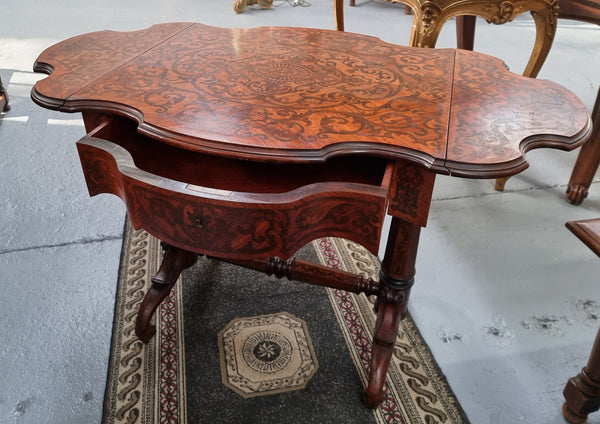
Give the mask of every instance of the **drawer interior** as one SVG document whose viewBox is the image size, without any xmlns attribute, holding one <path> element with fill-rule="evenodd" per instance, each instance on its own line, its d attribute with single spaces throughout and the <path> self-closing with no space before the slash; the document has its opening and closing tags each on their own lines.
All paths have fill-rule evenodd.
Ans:
<svg viewBox="0 0 600 424">
<path fill-rule="evenodd" d="M 204 187 L 241 192 L 266 193 L 284 193 L 312 183 L 335 182 L 360 183 L 375 186 L 386 185 L 386 171 L 391 165 L 387 160 L 370 156 L 350 155 L 332 158 L 322 163 L 305 163 L 301 164 L 287 163 L 257 162 L 222 157 L 185 150 L 158 141 L 137 132 L 137 124 L 131 120 L 114 116 L 110 121 L 104 123 L 87 135 L 104 139 L 120 145 L 132 155 L 135 165 L 144 171 L 180 182 Z"/>
</svg>

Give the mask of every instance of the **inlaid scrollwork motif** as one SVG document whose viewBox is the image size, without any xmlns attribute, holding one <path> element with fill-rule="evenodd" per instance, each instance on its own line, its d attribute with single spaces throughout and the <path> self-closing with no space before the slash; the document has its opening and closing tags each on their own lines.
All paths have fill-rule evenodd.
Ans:
<svg viewBox="0 0 600 424">
<path fill-rule="evenodd" d="M 587 113 L 574 96 L 557 84 L 512 75 L 499 68 L 485 67 L 480 61 L 484 59 L 478 55 L 473 55 L 471 64 L 467 66 L 464 61 L 457 61 L 458 65 L 456 81 L 455 118 L 451 121 L 448 160 L 477 163 L 481 161 L 507 160 L 519 158 L 527 148 L 527 142 L 532 136 L 572 131 L 576 133 L 579 125 L 586 120 Z M 501 99 L 485 88 L 493 85 L 498 92 L 505 94 Z M 578 107 L 564 108 L 569 104 L 579 104 Z M 516 144 L 514 140 L 522 140 L 521 145 Z M 473 54 L 467 51 L 458 54 Z M 536 88 L 544 84 L 543 90 Z M 477 86 L 471 83 L 478 80 Z"/>
<path fill-rule="evenodd" d="M 395 183 L 396 193 L 395 197 L 390 200 L 390 210 L 395 211 L 401 211 L 402 213 L 414 218 L 417 216 L 419 201 L 420 188 L 423 182 L 422 174 L 411 164 L 407 164 L 403 166 L 401 164 L 395 176 L 397 181 Z"/>
<path fill-rule="evenodd" d="M 287 257 L 312 240 L 329 235 L 335 235 L 356 241 L 372 251 L 377 251 L 378 237 L 383 221 L 384 199 L 368 200 L 353 200 L 350 195 L 346 197 L 333 194 L 321 199 L 307 197 L 303 202 L 284 204 L 278 207 L 265 208 L 258 205 L 240 204 L 173 196 L 166 198 L 151 187 L 132 181 L 124 190 L 132 221 L 139 218 L 149 233 L 187 250 L 226 258 L 232 255 L 260 258 L 270 255 Z M 127 195 L 135 191 L 135 196 Z"/>
<path fill-rule="evenodd" d="M 344 201 L 344 199 L 336 199 L 336 203 L 328 210 L 324 213 L 321 205 L 317 204 L 302 209 L 295 220 L 296 227 L 303 232 L 321 227 L 325 224 L 330 227 L 340 227 L 349 226 L 359 233 L 363 233 L 365 236 L 372 237 L 371 242 L 377 241 L 377 236 L 373 229 L 381 225 L 383 212 L 381 204 L 375 202 L 358 204 L 355 202 Z"/>
<path fill-rule="evenodd" d="M 556 135 L 566 144 L 588 119 L 577 99 L 548 82 L 524 81 L 506 71 L 491 57 L 480 55 L 467 56 L 451 49 L 418 49 L 389 44 L 368 36 L 302 28 L 228 29 L 187 23 L 160 25 L 138 33 L 92 33 L 60 43 L 41 55 L 38 65 L 52 76 L 36 83 L 34 100 L 44 106 L 71 112 L 103 112 L 123 115 L 138 122 L 140 133 L 181 148 L 259 161 L 322 160 L 351 151 L 363 151 L 418 162 L 438 173 L 444 171 L 483 176 L 478 164 L 507 162 L 522 159 L 523 142 L 542 140 L 539 133 Z M 507 0 L 493 3 L 499 22 L 518 12 L 519 2 Z M 432 25 L 444 19 L 447 8 L 440 12 L 430 0 L 425 19 Z M 568 129 L 564 117 L 554 118 L 565 106 L 572 125 Z M 512 164 L 503 173 L 515 170 Z"/>
<path fill-rule="evenodd" d="M 114 69 L 132 57 L 142 53 L 163 40 L 189 27 L 191 23 L 177 23 L 166 25 L 156 25 L 144 30 L 129 32 L 122 32 L 104 31 L 71 38 L 62 42 L 59 48 L 48 49 L 41 54 L 35 65 L 36 71 L 42 71 L 47 64 L 51 66 L 53 75 L 61 78 L 47 78 L 37 83 L 37 87 L 40 92 L 50 92 L 57 97 L 61 95 L 67 97 L 73 93 L 73 87 L 82 87 L 96 79 L 101 75 Z M 74 51 L 80 51 L 79 55 L 67 54 Z M 118 49 L 114 49 L 115 44 L 121 47 Z"/>
<path fill-rule="evenodd" d="M 71 99 L 101 99 L 108 102 L 122 103 L 127 97 L 126 107 L 144 111 L 143 121 L 150 123 L 160 122 L 162 128 L 176 132 L 180 128 L 186 128 L 185 136 L 215 140 L 220 142 L 262 145 L 300 143 L 304 148 L 319 149 L 332 142 L 370 142 L 413 145 L 436 156 L 443 154 L 445 130 L 444 111 L 448 106 L 449 90 L 453 56 L 449 51 L 424 52 L 384 43 L 372 37 L 344 34 L 328 31 L 314 32 L 293 28 L 275 28 L 257 33 L 261 39 L 250 36 L 249 30 L 235 30 L 195 25 L 153 49 L 133 59 L 126 65 L 81 90 Z"/>
</svg>

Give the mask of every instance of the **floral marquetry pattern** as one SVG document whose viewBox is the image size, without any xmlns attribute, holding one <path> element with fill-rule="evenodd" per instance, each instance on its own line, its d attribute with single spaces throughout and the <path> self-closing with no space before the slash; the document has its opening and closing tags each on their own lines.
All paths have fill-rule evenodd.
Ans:
<svg viewBox="0 0 600 424">
<path fill-rule="evenodd" d="M 112 49 L 105 41 L 87 73 L 97 76 L 95 83 L 73 87 L 69 94 L 64 85 L 57 92 L 49 84 L 41 85 L 39 100 L 48 106 L 54 96 L 66 97 L 66 102 L 59 108 L 71 111 L 86 110 L 89 104 L 100 102 L 134 118 L 149 132 L 165 132 L 176 142 L 198 143 L 197 139 L 226 144 L 263 146 L 272 149 L 326 149 L 336 143 L 372 143 L 408 146 L 434 157 L 443 156 L 454 54 L 451 50 L 426 51 L 391 45 L 372 37 L 298 28 L 265 28 L 249 30 L 216 28 L 198 24 L 187 27 L 143 54 L 128 46 L 129 38 L 124 36 L 120 42 L 113 41 Z M 75 43 L 87 44 L 105 36 L 98 33 L 71 40 L 51 51 L 43 53 L 38 61 L 38 69 Z M 114 62 L 115 52 L 132 51 L 128 63 Z M 98 68 L 95 62 L 106 62 L 107 72 Z M 55 70 L 50 80 L 62 73 Z M 85 67 L 85 59 L 77 68 Z"/>
<path fill-rule="evenodd" d="M 458 56 L 465 54 L 471 57 L 468 67 L 464 61 L 458 60 L 453 105 L 454 114 L 450 123 L 448 160 L 465 163 L 487 163 L 513 160 L 518 161 L 528 149 L 537 147 L 536 135 L 551 140 L 550 134 L 562 132 L 574 136 L 581 130 L 581 123 L 586 121 L 587 110 L 579 104 L 574 94 L 551 82 L 512 75 L 499 68 L 490 68 L 485 66 L 486 58 L 469 52 L 457 51 Z M 492 85 L 505 95 L 499 97 L 488 88 Z M 569 104 L 578 104 L 573 108 L 564 108 Z M 476 80 L 480 85 L 472 84 Z"/>
<path fill-rule="evenodd" d="M 75 94 L 71 100 L 98 99 L 120 103 L 124 93 L 129 93 L 127 104 L 137 110 L 144 110 L 144 119 L 149 125 L 161 121 L 161 126 L 174 132 L 186 127 L 186 135 L 230 143 L 251 143 L 268 147 L 300 143 L 305 148 L 322 149 L 332 142 L 348 141 L 396 143 L 400 141 L 436 155 L 441 152 L 445 130 L 444 111 L 447 107 L 453 57 L 452 52 L 438 52 L 433 59 L 418 50 L 408 55 L 394 47 L 375 42 L 373 38 L 356 36 L 355 49 L 340 48 L 344 43 L 334 31 L 308 35 L 301 30 L 283 29 L 269 31 L 269 37 L 278 40 L 276 44 L 260 37 L 251 36 L 240 30 L 212 29 L 196 26 L 171 39 L 94 84 Z M 428 129 L 417 135 L 410 129 L 416 126 Z M 434 59 L 438 66 L 431 66 Z"/>
<path fill-rule="evenodd" d="M 138 121 L 141 133 L 182 148 L 236 158 L 278 162 L 321 161 L 335 155 L 360 152 L 415 162 L 439 173 L 492 177 L 519 172 L 525 165 L 520 144 L 527 138 L 527 144 L 547 142 L 551 133 L 551 146 L 571 149 L 586 135 L 575 133 L 586 126 L 585 109 L 577 99 L 561 87 L 548 82 L 524 80 L 506 70 L 500 60 L 484 55 L 447 49 L 423 49 L 393 45 L 369 36 L 313 29 L 268 27 L 252 29 L 213 28 L 200 24 L 176 23 L 157 25 L 146 30 L 129 33 L 101 32 L 75 37 L 45 50 L 36 63 L 36 70 L 53 74 L 35 85 L 32 98 L 43 106 L 71 112 L 85 111 L 116 113 Z M 433 6 L 427 15 L 433 25 L 438 10 Z M 511 9 L 501 2 L 502 16 Z M 481 170 L 479 164 L 492 164 L 489 170 Z M 565 117 L 556 119 L 560 110 Z"/>
</svg>

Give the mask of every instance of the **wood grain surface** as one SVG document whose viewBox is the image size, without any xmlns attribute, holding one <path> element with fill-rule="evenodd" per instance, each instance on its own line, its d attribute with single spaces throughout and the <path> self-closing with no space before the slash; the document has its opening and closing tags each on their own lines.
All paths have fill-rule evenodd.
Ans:
<svg viewBox="0 0 600 424">
<path fill-rule="evenodd" d="M 31 97 L 42 106 L 69 112 L 100 111 L 126 116 L 138 122 L 141 133 L 185 149 L 259 161 L 301 162 L 322 161 L 335 155 L 366 154 L 413 161 L 436 172 L 471 177 L 494 177 L 518 172 L 527 166 L 522 154 L 532 147 L 549 147 L 569 150 L 581 144 L 589 132 L 589 116 L 585 107 L 572 93 L 554 83 L 522 77 L 507 71 L 500 60 L 486 55 L 451 49 L 424 49 L 393 45 L 369 36 L 316 29 L 267 27 L 252 29 L 227 29 L 189 23 L 159 24 L 143 31 L 118 33 L 107 31 L 82 35 L 50 47 L 37 59 L 35 70 L 53 74 L 36 84 Z"/>
</svg>

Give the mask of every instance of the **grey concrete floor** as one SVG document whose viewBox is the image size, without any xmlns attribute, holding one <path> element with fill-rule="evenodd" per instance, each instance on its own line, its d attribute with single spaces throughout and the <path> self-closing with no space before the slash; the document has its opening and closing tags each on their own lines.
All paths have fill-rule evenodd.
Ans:
<svg viewBox="0 0 600 424">
<path fill-rule="evenodd" d="M 309 7 L 293 7 L 287 3 L 266 11 L 254 6 L 236 16 L 230 0 L 204 1 L 106 0 L 102 2 L 3 0 L 0 10 L 0 75 L 10 95 L 12 109 L 0 119 L 0 423 L 100 423 L 113 313 L 114 296 L 125 211 L 120 199 L 107 195 L 88 198 L 74 144 L 84 132 L 80 116 L 55 113 L 36 107 L 28 97 L 32 84 L 41 77 L 31 72 L 33 61 L 44 48 L 67 37 L 95 30 L 133 30 L 168 21 L 195 21 L 217 26 L 248 27 L 271 25 L 334 28 L 331 0 L 313 0 Z M 423 231 L 410 309 L 423 335 L 473 424 L 561 423 L 562 389 L 567 379 L 578 372 L 586 360 L 600 317 L 600 260 L 563 227 L 567 220 L 600 217 L 600 184 L 593 184 L 589 198 L 579 207 L 569 205 L 562 199 L 577 152 L 534 151 L 527 155 L 532 167 L 510 180 L 504 193 L 494 192 L 492 181 L 438 177 L 428 227 Z M 554 80 L 574 91 L 591 110 L 600 78 L 600 30 L 590 25 L 560 21 L 557 37 L 540 77 Z M 346 8 L 346 30 L 373 35 L 397 44 L 407 44 L 412 21 L 402 7 L 377 0 L 358 0 L 357 8 Z M 503 58 L 513 71 L 521 72 L 533 45 L 534 25 L 528 14 L 509 24 L 495 27 L 478 20 L 476 50 Z M 454 26 L 451 21 L 443 32 L 438 47 L 455 46 Z M 600 414 L 588 422 L 600 423 Z"/>
</svg>

